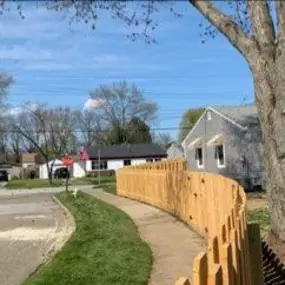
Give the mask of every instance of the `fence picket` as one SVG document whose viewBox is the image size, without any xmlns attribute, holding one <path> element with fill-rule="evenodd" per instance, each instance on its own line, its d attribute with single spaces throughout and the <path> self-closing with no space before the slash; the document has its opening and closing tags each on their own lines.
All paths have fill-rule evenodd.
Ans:
<svg viewBox="0 0 285 285">
<path fill-rule="evenodd" d="M 132 198 L 156 206 L 181 218 L 195 230 L 206 238 L 208 245 L 207 253 L 202 252 L 197 255 L 193 264 L 193 280 L 192 285 L 253 285 L 252 276 L 257 275 L 261 278 L 256 266 L 252 266 L 248 229 L 246 221 L 246 198 L 243 188 L 236 182 L 219 175 L 208 173 L 190 172 L 186 170 L 186 160 L 170 160 L 156 163 L 150 163 L 118 170 L 116 174 L 118 195 Z M 174 285 L 190 285 L 190 281 L 185 277 L 181 277 Z"/>
</svg>

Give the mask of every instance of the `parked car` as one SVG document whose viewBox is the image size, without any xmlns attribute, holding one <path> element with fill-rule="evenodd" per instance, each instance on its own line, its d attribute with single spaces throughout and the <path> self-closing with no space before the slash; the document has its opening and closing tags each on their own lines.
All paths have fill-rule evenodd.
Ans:
<svg viewBox="0 0 285 285">
<path fill-rule="evenodd" d="M 0 181 L 3 182 L 8 182 L 9 178 L 8 180 L 8 174 L 6 170 L 1 170 L 0 173 Z"/>
<path fill-rule="evenodd" d="M 59 179 L 66 178 L 68 174 L 68 178 L 70 178 L 70 174 L 66 167 L 62 167 L 57 169 L 54 171 L 54 178 Z"/>
</svg>

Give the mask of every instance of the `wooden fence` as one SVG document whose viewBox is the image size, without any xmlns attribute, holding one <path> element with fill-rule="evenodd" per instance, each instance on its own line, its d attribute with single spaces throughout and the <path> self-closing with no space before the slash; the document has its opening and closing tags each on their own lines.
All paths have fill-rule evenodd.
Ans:
<svg viewBox="0 0 285 285">
<path fill-rule="evenodd" d="M 187 223 L 192 228 L 207 240 L 207 252 L 202 252 L 194 259 L 192 285 L 263 285 L 263 276 L 261 266 L 261 246 L 259 232 L 259 228 L 254 225 L 248 226 L 246 220 L 246 198 L 243 188 L 236 182 L 216 174 L 186 171 L 185 160 L 173 160 L 120 169 L 117 173 L 117 193 L 122 196 L 138 200 L 160 208 L 178 217 Z M 185 277 L 181 277 L 175 285 L 185 285 L 191 282 Z"/>
</svg>

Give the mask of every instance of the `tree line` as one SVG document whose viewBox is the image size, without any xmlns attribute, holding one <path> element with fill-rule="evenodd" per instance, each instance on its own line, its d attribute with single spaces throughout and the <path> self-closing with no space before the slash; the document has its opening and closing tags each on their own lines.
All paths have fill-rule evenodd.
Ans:
<svg viewBox="0 0 285 285">
<path fill-rule="evenodd" d="M 157 134 L 151 131 L 149 124 L 156 118 L 157 110 L 157 105 L 144 97 L 143 91 L 139 89 L 137 85 L 125 82 L 119 82 L 108 85 L 101 85 L 89 93 L 94 107 L 81 110 L 74 110 L 66 106 L 50 106 L 47 104 L 37 104 L 30 102 L 23 104 L 17 113 L 9 112 L 9 108 L 4 104 L 4 100 L 14 79 L 4 74 L 0 74 L 0 85 L 2 106 L 6 111 L 2 113 L 0 129 L 0 152 L 2 156 L 2 160 L 20 162 L 22 152 L 38 153 L 44 162 L 48 163 L 53 158 L 64 155 L 65 153 L 76 154 L 81 146 L 110 145 L 126 143 L 130 144 L 147 143 L 156 142 L 166 147 L 170 144 L 171 138 L 168 134 L 164 133 Z"/>
</svg>

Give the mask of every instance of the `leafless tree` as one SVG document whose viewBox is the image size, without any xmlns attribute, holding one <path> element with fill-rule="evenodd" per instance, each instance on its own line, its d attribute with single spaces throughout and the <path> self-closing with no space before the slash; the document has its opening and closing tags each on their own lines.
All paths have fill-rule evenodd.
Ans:
<svg viewBox="0 0 285 285">
<path fill-rule="evenodd" d="M 53 154 L 57 156 L 63 155 L 67 152 L 68 153 L 75 152 L 76 140 L 75 127 L 76 129 L 76 118 L 74 112 L 70 108 L 66 107 L 58 107 L 56 108 L 51 108 L 47 110 L 47 114 L 48 118 L 47 122 L 48 142 L 49 145 Z"/>
<path fill-rule="evenodd" d="M 11 76 L 5 73 L 0 73 L 0 102 L 3 103 L 3 100 L 7 95 L 13 82 L 14 82 L 14 78 Z"/>
<path fill-rule="evenodd" d="M 9 153 L 8 140 L 8 134 L 6 126 L 7 126 L 8 120 L 8 115 L 6 111 L 7 109 L 5 105 L 5 101 L 4 101 L 9 92 L 11 86 L 14 81 L 13 77 L 7 74 L 2 72 L 1 74 L 0 72 L 0 112 L 1 110 L 0 119 L 1 117 L 0 124 L 0 154 L 1 156 L 5 161 L 8 160 Z"/>
<path fill-rule="evenodd" d="M 17 163 L 20 163 L 21 161 L 21 154 L 24 148 L 24 142 L 23 138 L 19 133 L 15 132 L 12 132 L 8 133 L 8 138 L 10 150 L 12 155 Z"/>
<path fill-rule="evenodd" d="M 159 133 L 154 133 L 153 136 L 153 142 L 157 143 L 158 144 L 164 148 L 164 149 L 168 149 L 173 141 L 173 139 L 169 133 L 165 132 L 161 132 Z"/>
<path fill-rule="evenodd" d="M 105 85 L 100 86 L 90 93 L 90 95 L 94 103 L 97 116 L 101 118 L 101 124 L 109 130 L 116 129 L 121 129 L 126 130 L 129 122 L 134 118 L 138 118 L 144 122 L 148 122 L 155 118 L 157 107 L 155 103 L 149 101 L 143 96 L 143 92 L 134 84 L 129 84 L 126 82 L 118 82 L 120 83 L 115 83 L 111 86 Z"/>
<path fill-rule="evenodd" d="M 88 146 L 104 143 L 105 140 L 102 132 L 103 129 L 102 120 L 98 115 L 95 108 L 91 109 L 87 109 L 82 111 L 77 111 L 76 113 L 77 123 L 78 129 L 80 132 L 78 139 L 83 145 Z"/>
<path fill-rule="evenodd" d="M 41 155 L 46 165 L 49 177 L 50 183 L 52 183 L 52 172 L 53 164 L 48 163 L 59 156 L 63 156 L 67 152 L 74 150 L 75 141 L 76 137 L 74 133 L 75 119 L 73 111 L 68 108 L 49 108 L 45 105 L 39 105 L 35 107 L 28 104 L 26 104 L 22 113 L 15 117 L 11 126 L 10 132 L 14 132 L 20 135 L 26 143 L 32 145 L 35 150 Z"/>
</svg>

